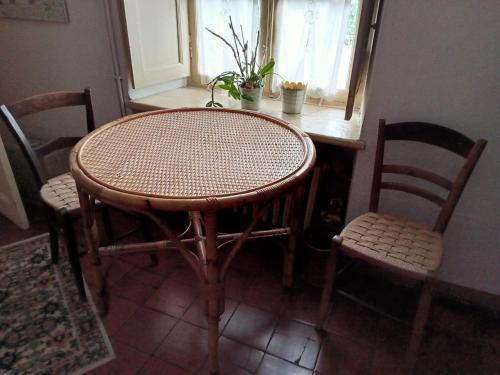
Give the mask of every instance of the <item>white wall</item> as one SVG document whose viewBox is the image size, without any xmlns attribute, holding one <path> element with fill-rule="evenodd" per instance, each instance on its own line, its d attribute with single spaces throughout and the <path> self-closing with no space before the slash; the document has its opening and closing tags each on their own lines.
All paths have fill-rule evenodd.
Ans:
<svg viewBox="0 0 500 375">
<path fill-rule="evenodd" d="M 70 23 L 65 24 L 0 18 L 0 103 L 9 103 L 33 95 L 50 91 L 69 90 L 79 91 L 86 87 L 91 87 L 96 125 L 101 125 L 121 116 L 119 95 L 114 78 L 113 63 L 108 36 L 105 14 L 105 0 L 67 0 Z M 84 110 L 74 108 L 47 112 L 43 115 L 23 119 L 24 129 L 29 136 L 44 139 L 50 138 L 56 135 L 83 135 L 86 130 Z M 31 207 L 38 202 L 36 191 L 26 164 L 13 139 L 0 122 L 0 134 L 3 138 L 25 203 Z M 50 160 L 48 168 L 52 174 L 61 173 L 67 165 L 67 155 L 61 154 Z M 31 126 L 42 122 L 44 126 Z"/>
<path fill-rule="evenodd" d="M 0 103 L 6 103 L 39 93 L 60 90 L 82 90 L 85 86 L 92 89 L 95 114 L 97 124 L 102 124 L 120 116 L 120 105 L 115 84 L 105 19 L 104 0 L 67 0 L 70 23 L 66 24 L 32 21 L 14 20 L 0 18 Z"/>
<path fill-rule="evenodd" d="M 362 131 L 362 138 L 366 143 L 366 149 L 358 153 L 350 196 L 348 220 L 367 210 L 372 173 L 378 118 L 385 118 L 388 122 L 413 121 L 432 122 L 456 129 L 473 139 L 486 138 L 489 143 L 464 192 L 445 235 L 447 251 L 438 278 L 452 283 L 500 295 L 500 156 L 499 151 L 500 141 L 500 0 L 393 0 L 385 2 L 381 26 Z M 448 174 L 450 168 L 457 166 L 457 161 L 445 158 L 439 153 L 427 149 L 412 159 L 422 165 L 432 165 Z M 410 208 L 412 201 L 396 192 L 396 197 L 381 207 L 397 213 L 409 212 L 418 218 L 423 217 L 431 205 L 425 204 L 419 208 Z M 399 159 L 410 152 L 410 148 L 399 148 L 393 156 Z"/>
</svg>

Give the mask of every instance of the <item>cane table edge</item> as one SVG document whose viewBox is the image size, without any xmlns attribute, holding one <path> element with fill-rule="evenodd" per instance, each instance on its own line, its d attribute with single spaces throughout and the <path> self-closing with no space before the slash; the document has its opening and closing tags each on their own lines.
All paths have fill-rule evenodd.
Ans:
<svg viewBox="0 0 500 375">
<path fill-rule="evenodd" d="M 265 200 L 290 190 L 306 178 L 313 168 L 316 157 L 315 148 L 310 136 L 288 122 L 257 112 L 235 109 L 220 109 L 197 107 L 190 108 L 164 109 L 129 115 L 106 124 L 84 137 L 75 145 L 70 154 L 70 165 L 73 176 L 79 187 L 104 202 L 121 206 L 125 208 L 169 210 L 175 211 L 215 209 L 220 208 L 230 208 Z M 79 158 L 79 152 L 88 140 L 114 126 L 137 118 L 169 112 L 181 112 L 183 111 L 222 111 L 236 113 L 247 113 L 255 117 L 259 117 L 288 129 L 293 132 L 302 143 L 304 148 L 304 157 L 300 166 L 286 176 L 280 179 L 254 189 L 226 195 L 191 197 L 172 197 L 126 191 L 95 180 L 85 169 Z"/>
</svg>

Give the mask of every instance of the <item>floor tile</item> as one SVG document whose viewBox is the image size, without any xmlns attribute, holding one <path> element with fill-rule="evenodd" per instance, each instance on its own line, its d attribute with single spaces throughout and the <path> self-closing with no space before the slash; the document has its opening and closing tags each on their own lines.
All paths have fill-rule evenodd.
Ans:
<svg viewBox="0 0 500 375">
<path fill-rule="evenodd" d="M 369 373 L 372 357 L 372 352 L 373 348 L 365 343 L 357 342 L 341 337 L 329 334 L 323 339 L 319 356 L 316 365 L 315 370 L 323 375 L 336 374 L 346 374 L 353 375 Z"/>
<path fill-rule="evenodd" d="M 255 253 L 258 254 L 261 259 L 261 271 L 265 273 L 278 274 L 282 274 L 284 261 L 283 254 L 283 249 L 278 243 L 279 240 L 275 241 L 268 241 L 265 240 L 261 241 L 256 241 L 251 244 L 250 245 Z"/>
<path fill-rule="evenodd" d="M 264 355 L 264 352 L 258 350 L 221 336 L 219 340 L 219 365 L 221 374 L 242 375 L 254 374 L 261 362 Z M 201 375 L 209 374 L 209 365 L 208 358 L 202 369 L 197 373 Z"/>
<path fill-rule="evenodd" d="M 116 355 L 116 359 L 94 370 L 86 373 L 90 375 L 114 375 L 118 374 L 123 375 L 135 375 L 148 359 L 148 355 L 119 342 L 113 341 L 112 345 Z"/>
<path fill-rule="evenodd" d="M 221 375 L 251 375 L 252 373 L 238 366 L 231 362 L 222 362 L 222 360 L 219 364 L 219 370 Z M 212 375 L 209 370 L 209 368 L 208 361 L 206 361 L 203 367 L 197 372 L 196 371 L 196 375 Z"/>
<path fill-rule="evenodd" d="M 143 352 L 152 353 L 159 345 L 178 321 L 176 319 L 164 314 L 145 308 L 139 308 L 135 313 L 118 331 L 114 337 L 117 340 L 125 343 Z"/>
<path fill-rule="evenodd" d="M 480 330 L 482 340 L 489 346 L 494 350 L 500 353 L 500 331 L 499 316 L 489 316 L 481 318 L 481 326 L 481 332 Z"/>
<path fill-rule="evenodd" d="M 242 302 L 250 306 L 273 313 L 274 314 L 279 315 L 284 307 L 284 301 L 286 297 L 283 293 L 279 292 L 268 292 L 264 290 L 258 289 L 254 289 L 250 287 L 242 300 Z"/>
<path fill-rule="evenodd" d="M 246 290 L 242 302 L 251 306 L 277 314 L 280 312 L 284 305 L 283 301 L 286 297 L 286 292 L 283 286 L 281 271 L 280 273 L 270 274 L 258 274 L 254 281 Z"/>
<path fill-rule="evenodd" d="M 16 225 L 4 216 L 0 214 L 0 227 L 2 230 L 0 237 L 0 246 L 2 246 L 20 241 L 30 237 L 36 236 L 44 233 L 48 232 L 47 220 L 38 218 L 34 220 L 30 219 L 30 226 L 27 230 L 23 230 Z"/>
<path fill-rule="evenodd" d="M 373 374 L 399 374 L 403 372 L 406 352 L 408 347 L 411 333 L 411 327 L 395 321 L 384 318 L 378 320 L 371 372 Z"/>
<path fill-rule="evenodd" d="M 393 274 L 394 278 L 389 280 L 385 279 L 387 273 L 367 264 L 359 263 L 355 263 L 353 267 L 346 271 L 337 281 L 337 288 L 342 291 L 355 297 L 368 304 L 397 317 L 404 320 L 411 321 L 416 310 L 420 289 L 420 285 L 413 285 L 405 284 L 409 279 L 399 278 Z M 336 293 L 334 296 L 334 304 L 337 298 L 346 298 Z"/>
<path fill-rule="evenodd" d="M 464 338 L 472 339 L 476 337 L 480 329 L 480 323 L 479 319 L 476 319 L 477 309 L 470 306 L 462 305 L 456 302 L 452 303 L 435 302 L 432 306 L 430 315 L 429 317 L 428 326 L 435 330 L 446 333 L 450 333 L 457 336 L 461 336 Z"/>
<path fill-rule="evenodd" d="M 260 271 L 262 262 L 262 258 L 257 251 L 251 247 L 253 245 L 248 245 L 243 248 L 236 256 L 233 260 L 231 264 L 231 268 L 236 269 L 247 271 L 256 274 Z"/>
<path fill-rule="evenodd" d="M 121 260 L 117 257 L 101 257 L 102 266 L 101 266 L 103 271 L 106 272 L 106 278 L 108 287 L 111 287 L 129 271 L 134 267 L 130 264 Z M 98 276 L 96 266 L 84 267 L 84 272 L 85 280 L 90 284 L 97 285 Z M 87 258 L 86 262 L 91 263 L 90 255 L 86 254 L 83 258 Z"/>
<path fill-rule="evenodd" d="M 133 268 L 119 280 L 114 284 L 110 291 L 111 294 L 115 294 L 141 304 L 154 294 L 164 280 L 163 276 L 138 268 Z"/>
<path fill-rule="evenodd" d="M 176 325 L 156 351 L 154 355 L 168 362 L 190 371 L 195 372 L 201 369 L 208 355 L 208 331 L 185 322 L 181 321 Z"/>
<path fill-rule="evenodd" d="M 317 357 L 320 349 L 321 337 L 313 327 L 294 321 L 285 319 L 280 321 L 275 330 L 267 350 L 267 352 L 273 355 L 287 360 L 303 367 L 314 369 Z"/>
<path fill-rule="evenodd" d="M 427 332 L 421 344 L 415 370 L 415 374 L 483 374 L 483 369 L 481 347 L 480 343 L 476 341 L 466 340 L 446 334 Z"/>
<path fill-rule="evenodd" d="M 108 272 L 107 277 L 109 287 L 113 286 L 116 282 L 124 276 L 132 267 L 128 264 L 119 259 L 119 257 L 113 258 L 107 257 L 103 257 L 103 262 L 102 260 L 103 267 L 107 267 Z"/>
<path fill-rule="evenodd" d="M 156 273 L 152 272 L 152 270 L 147 270 L 139 268 L 134 268 L 125 275 L 126 277 L 135 281 L 146 285 L 150 285 L 156 288 L 160 286 L 165 279 L 165 277 Z"/>
<path fill-rule="evenodd" d="M 204 299 L 200 294 L 197 299 L 193 302 L 182 318 L 185 321 L 197 326 L 204 328 L 208 328 L 207 318 L 206 318 L 204 306 Z M 227 298 L 225 301 L 225 308 L 223 313 L 220 319 L 219 326 L 219 330 L 222 331 L 233 314 L 238 304 L 237 302 L 231 299 Z"/>
<path fill-rule="evenodd" d="M 485 373 L 491 373 L 500 374 L 500 326 L 498 317 L 483 317 L 481 324 L 481 339 L 482 347 L 481 351 L 483 364 Z"/>
<path fill-rule="evenodd" d="M 260 289 L 267 292 L 276 292 L 283 293 L 284 288 L 283 283 L 283 273 L 280 269 L 278 272 L 270 270 L 268 271 L 264 270 L 257 274 L 256 279 L 252 285 L 252 288 Z"/>
<path fill-rule="evenodd" d="M 223 335 L 227 337 L 261 350 L 265 350 L 272 335 L 276 322 L 276 317 L 269 313 L 243 304 L 240 304 L 233 315 L 223 332 Z"/>
<path fill-rule="evenodd" d="M 177 262 L 175 267 L 170 275 L 170 278 L 177 281 L 196 287 L 198 287 L 199 283 L 198 278 L 193 270 L 185 260 L 181 258 Z"/>
<path fill-rule="evenodd" d="M 281 277 L 283 276 L 283 271 L 284 261 L 281 248 L 271 248 L 267 252 L 264 247 L 260 251 L 263 253 L 262 257 L 265 253 L 264 260 L 262 263 L 260 274 L 261 276 L 264 275 L 278 276 Z M 298 273 L 294 276 L 298 277 Z"/>
<path fill-rule="evenodd" d="M 300 287 L 293 290 L 291 294 L 287 295 L 284 303 L 283 314 L 286 318 L 299 321 L 308 324 L 315 325 L 318 318 L 320 297 L 320 292 L 318 289 L 309 287 Z"/>
<path fill-rule="evenodd" d="M 312 371 L 303 368 L 273 356 L 266 354 L 256 374 L 259 375 L 312 375 Z"/>
<path fill-rule="evenodd" d="M 186 262 L 178 252 L 177 250 L 168 250 L 159 254 L 159 264 L 153 267 L 149 267 L 152 272 L 166 276 L 168 276 L 172 274 L 178 266 L 180 262 Z"/>
<path fill-rule="evenodd" d="M 133 266 L 145 269 L 154 270 L 152 269 L 156 267 L 153 267 L 152 262 L 148 254 L 142 253 L 138 253 L 140 254 L 126 254 L 121 257 L 121 259 L 125 262 L 132 264 Z"/>
<path fill-rule="evenodd" d="M 167 250 L 158 253 L 158 265 L 153 265 L 151 258 L 149 254 L 133 254 L 124 256 L 124 261 L 131 263 L 138 267 L 159 275 L 166 276 L 170 276 L 179 266 L 179 262 L 185 262 L 176 250 Z"/>
<path fill-rule="evenodd" d="M 375 336 L 379 315 L 349 300 L 340 296 L 335 296 L 331 313 L 325 325 L 326 330 L 337 335 L 359 341 L 365 341 L 368 343 L 373 343 Z"/>
<path fill-rule="evenodd" d="M 481 357 L 483 368 L 484 374 L 500 374 L 500 351 L 495 350 L 494 348 L 486 344 L 484 344 L 481 349 Z"/>
<path fill-rule="evenodd" d="M 319 352 L 315 334 L 311 326 L 317 319 L 321 290 L 302 284 L 299 265 L 293 290 L 285 293 L 281 286 L 283 261 L 280 249 L 266 240 L 249 243 L 233 261 L 228 275 L 226 310 L 221 320 L 220 361 L 222 374 L 240 375 L 258 372 L 265 374 L 310 374 L 317 355 L 314 375 L 347 374 L 395 374 L 400 370 L 409 341 L 410 327 L 381 317 L 336 295 L 332 314 L 327 325 L 329 332 L 321 341 Z M 102 320 L 119 358 L 90 373 L 95 374 L 164 374 L 208 374 L 206 321 L 200 303 L 198 283 L 193 272 L 176 251 L 159 254 L 159 265 L 153 268 L 147 254 L 102 258 L 105 266 L 109 266 L 110 310 Z M 481 310 L 436 296 L 415 370 L 415 374 L 500 374 L 500 327 L 498 319 Z M 376 303 L 381 299 L 395 315 L 410 316 L 414 311 L 415 290 L 381 278 L 367 269 L 355 267 L 337 284 Z M 23 231 L 0 216 L 0 245 L 16 241 L 47 231 L 45 221 L 35 222 L 31 230 Z M 95 303 L 95 277 L 90 257 L 86 254 L 80 260 Z M 113 221 L 115 233 L 122 233 L 137 225 L 136 220 L 124 216 Z M 126 243 L 143 240 L 139 232 L 120 241 Z"/>
<path fill-rule="evenodd" d="M 146 301 L 145 306 L 165 313 L 178 318 L 182 317 L 187 310 L 196 298 L 198 294 L 197 288 L 181 282 L 168 278 L 161 285 L 151 297 Z"/>
<path fill-rule="evenodd" d="M 124 299 L 118 296 L 111 295 L 110 298 L 109 310 L 106 316 L 102 317 L 102 321 L 109 336 L 113 336 L 118 330 L 135 312 L 138 309 L 139 305 L 129 300 Z"/>
<path fill-rule="evenodd" d="M 240 301 L 244 298 L 245 292 L 249 289 L 255 278 L 257 275 L 249 271 L 238 270 L 230 268 L 227 274 L 225 282 L 225 297 L 231 298 L 235 300 Z"/>
<path fill-rule="evenodd" d="M 150 357 L 143 367 L 142 367 L 138 373 L 140 375 L 166 375 L 164 374 L 173 375 L 186 375 L 193 374 L 186 370 L 166 362 L 158 358 L 154 357 Z"/>
<path fill-rule="evenodd" d="M 220 363 L 230 363 L 249 372 L 254 373 L 257 369 L 264 355 L 264 352 L 250 347 L 225 337 L 220 337 L 219 342 L 219 359 Z"/>
</svg>

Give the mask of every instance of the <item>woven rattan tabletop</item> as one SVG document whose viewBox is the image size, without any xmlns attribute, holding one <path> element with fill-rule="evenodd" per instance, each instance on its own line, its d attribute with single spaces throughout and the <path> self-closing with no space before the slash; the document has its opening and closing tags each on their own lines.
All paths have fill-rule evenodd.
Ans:
<svg viewBox="0 0 500 375">
<path fill-rule="evenodd" d="M 259 198 L 285 189 L 304 177 L 313 165 L 315 156 L 314 146 L 307 135 L 280 120 L 253 112 L 222 109 L 186 108 L 184 109 L 155 111 L 126 117 L 106 125 L 86 136 L 73 150 L 71 164 L 75 179 L 92 191 L 98 197 L 113 201 L 114 196 L 120 200 L 147 200 L 148 204 L 162 202 L 161 207 L 175 209 L 180 203 L 190 203 L 190 210 L 208 201 L 212 204 L 229 206 L 239 200 L 246 202 L 255 201 Z"/>
</svg>

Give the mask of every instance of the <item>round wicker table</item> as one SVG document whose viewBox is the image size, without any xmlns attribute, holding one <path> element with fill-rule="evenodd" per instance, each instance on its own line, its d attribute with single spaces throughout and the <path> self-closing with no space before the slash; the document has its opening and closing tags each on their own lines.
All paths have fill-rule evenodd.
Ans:
<svg viewBox="0 0 500 375">
<path fill-rule="evenodd" d="M 73 149 L 70 156 L 71 170 L 76 182 L 81 206 L 86 244 L 100 275 L 100 295 L 105 300 L 107 296 L 105 274 L 100 266 L 100 256 L 143 252 L 156 253 L 163 250 L 176 248 L 196 273 L 204 297 L 208 322 L 209 365 L 211 373 L 218 373 L 217 343 L 219 334 L 218 323 L 224 308 L 224 279 L 231 261 L 247 239 L 267 237 L 288 237 L 284 253 L 284 284 L 289 287 L 292 282 L 294 257 L 301 220 L 303 185 L 315 162 L 315 150 L 312 142 L 306 134 L 283 121 L 254 112 L 235 110 L 199 108 L 184 108 L 150 112 L 129 116 L 107 124 L 84 137 Z M 117 246 L 98 247 L 95 207 L 95 200 L 126 210 L 140 213 L 157 225 L 165 236 L 165 240 Z M 217 212 L 222 209 L 241 207 L 248 205 L 256 207 L 251 224 L 241 233 L 222 234 L 217 232 Z M 190 225 L 187 231 L 179 236 L 161 218 L 161 211 L 185 211 L 189 213 Z M 254 230 L 256 224 L 285 199 L 286 203 L 280 226 L 265 230 Z M 233 246 L 222 260 L 217 248 L 232 242 Z"/>
</svg>

